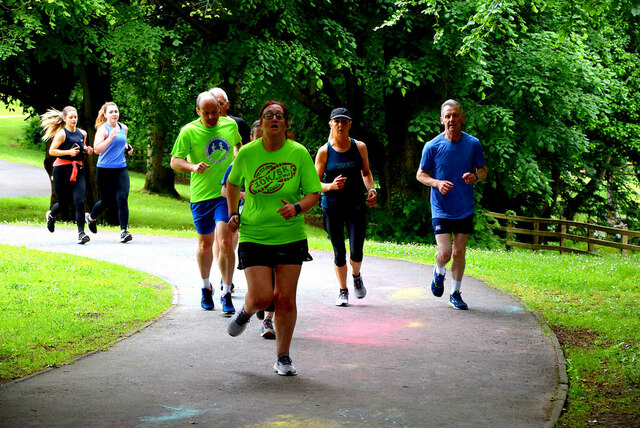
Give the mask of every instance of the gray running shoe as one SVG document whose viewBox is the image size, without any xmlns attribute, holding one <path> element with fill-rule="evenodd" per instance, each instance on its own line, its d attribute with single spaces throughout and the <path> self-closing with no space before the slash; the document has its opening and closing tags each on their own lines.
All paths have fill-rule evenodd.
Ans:
<svg viewBox="0 0 640 428">
<path fill-rule="evenodd" d="M 335 304 L 335 306 L 345 306 L 343 307 L 349 306 L 348 298 L 349 294 L 348 290 L 346 289 L 340 289 L 340 292 L 337 300 Z"/>
<path fill-rule="evenodd" d="M 354 287 L 354 291 L 356 298 L 361 299 L 365 297 L 367 293 L 367 291 L 363 283 L 361 275 L 357 275 L 359 276 L 353 278 Z"/>
<path fill-rule="evenodd" d="M 95 220 L 91 220 L 91 218 L 90 213 L 85 213 L 85 220 L 90 231 L 95 234 L 97 233 L 97 221 Z"/>
<path fill-rule="evenodd" d="M 246 328 L 250 320 L 251 316 L 246 314 L 243 306 L 242 309 L 234 314 L 230 319 L 227 329 L 228 334 L 234 337 L 239 336 Z"/>
<path fill-rule="evenodd" d="M 132 235 L 127 231 L 125 230 L 121 232 L 120 241 L 122 243 L 126 243 L 132 240 Z"/>
<path fill-rule="evenodd" d="M 276 361 L 274 365 L 274 369 L 277 374 L 283 376 L 294 376 L 298 374 L 295 368 L 292 364 L 292 361 L 288 354 L 283 354 L 278 356 Z"/>
<path fill-rule="evenodd" d="M 90 241 L 90 237 L 83 232 L 80 232 L 78 236 L 78 240 L 77 243 L 80 244 L 84 244 Z"/>
<path fill-rule="evenodd" d="M 48 230 L 52 233 L 54 232 L 55 228 L 55 217 L 54 219 L 51 215 L 51 211 L 50 210 L 46 212 L 46 226 Z"/>
</svg>

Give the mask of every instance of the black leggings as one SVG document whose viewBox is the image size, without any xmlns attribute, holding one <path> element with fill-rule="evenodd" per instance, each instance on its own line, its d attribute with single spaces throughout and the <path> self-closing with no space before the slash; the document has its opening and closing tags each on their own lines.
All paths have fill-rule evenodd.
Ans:
<svg viewBox="0 0 640 428">
<path fill-rule="evenodd" d="M 346 251 L 344 237 L 344 229 L 346 225 L 349 238 L 350 256 L 351 261 L 358 263 L 363 261 L 363 249 L 366 232 L 366 208 L 363 204 L 358 206 L 346 208 L 322 208 L 324 216 L 324 227 L 328 234 L 334 250 L 334 262 L 336 266 L 341 267 L 346 265 Z"/>
<path fill-rule="evenodd" d="M 127 168 L 104 168 L 98 167 L 96 175 L 99 190 L 101 198 L 94 206 L 91 212 L 91 218 L 96 219 L 104 210 L 108 206 L 112 207 L 117 206 L 120 226 L 122 230 L 126 230 L 128 226 L 129 211 L 128 208 L 128 196 L 130 189 L 130 181 Z"/>
<path fill-rule="evenodd" d="M 84 202 L 86 185 L 85 184 L 84 171 L 79 165 L 76 180 L 77 181 L 70 181 L 72 170 L 72 165 L 53 166 L 53 183 L 56 196 L 58 202 L 54 204 L 51 210 L 51 216 L 55 218 L 60 210 L 60 207 L 69 205 L 73 203 L 75 206 L 75 216 L 78 232 L 83 232 L 85 223 L 84 214 Z"/>
</svg>

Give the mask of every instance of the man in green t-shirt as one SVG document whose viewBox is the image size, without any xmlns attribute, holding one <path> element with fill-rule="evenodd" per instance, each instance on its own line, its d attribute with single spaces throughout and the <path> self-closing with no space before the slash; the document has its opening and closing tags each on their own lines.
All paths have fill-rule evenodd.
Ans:
<svg viewBox="0 0 640 428">
<path fill-rule="evenodd" d="M 226 226 L 229 220 L 226 198 L 221 196 L 221 181 L 229 165 L 233 162 L 235 149 L 241 145 L 241 139 L 236 122 L 232 119 L 219 116 L 218 100 L 210 92 L 204 92 L 198 95 L 196 102 L 196 112 L 199 118 L 189 123 L 182 128 L 172 150 L 171 167 L 178 172 L 190 172 L 191 210 L 198 237 L 197 259 L 201 276 L 203 280 L 201 305 L 204 310 L 214 310 L 212 285 L 209 278 L 214 256 L 213 246 L 215 241 L 217 250 L 215 256 L 220 270 L 222 291 L 221 300 L 223 316 L 232 316 L 235 312 L 231 297 L 232 278 L 235 265 L 235 256 L 231 234 Z"/>
</svg>

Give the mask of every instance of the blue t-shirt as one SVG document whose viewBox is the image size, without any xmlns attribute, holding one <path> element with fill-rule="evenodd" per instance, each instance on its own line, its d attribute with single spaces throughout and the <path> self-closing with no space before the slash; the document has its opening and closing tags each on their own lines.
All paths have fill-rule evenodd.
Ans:
<svg viewBox="0 0 640 428">
<path fill-rule="evenodd" d="M 233 165 L 233 163 L 228 166 L 228 167 L 225 172 L 223 179 L 222 179 L 220 184 L 224 187 L 227 183 L 228 178 L 231 172 Z M 244 199 L 240 199 L 239 204 L 239 211 L 240 213 L 244 204 Z M 244 186 L 241 186 L 241 191 L 245 191 Z"/>
<path fill-rule="evenodd" d="M 120 130 L 104 152 L 101 153 L 98 158 L 97 167 L 104 168 L 122 168 L 127 166 L 124 152 L 127 140 L 126 132 L 122 124 L 118 123 Z M 103 124 L 107 131 L 107 136 L 109 135 L 112 129 L 107 122 Z"/>
<path fill-rule="evenodd" d="M 460 140 L 453 142 L 448 141 L 442 133 L 424 145 L 422 153 L 420 168 L 438 180 L 446 180 L 453 183 L 453 187 L 449 193 L 442 195 L 436 188 L 432 188 L 430 197 L 432 218 L 461 219 L 474 214 L 474 203 L 473 186 L 466 183 L 462 178 L 463 173 L 472 172 L 486 164 L 481 144 L 478 139 L 463 132 Z"/>
</svg>

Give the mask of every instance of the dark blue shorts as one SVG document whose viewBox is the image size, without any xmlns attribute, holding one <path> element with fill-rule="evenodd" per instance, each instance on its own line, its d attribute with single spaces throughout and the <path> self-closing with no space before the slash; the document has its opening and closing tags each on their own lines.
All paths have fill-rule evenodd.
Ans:
<svg viewBox="0 0 640 428">
<path fill-rule="evenodd" d="M 216 223 L 222 221 L 228 223 L 229 220 L 228 211 L 227 199 L 223 197 L 219 197 L 214 199 L 191 203 L 192 216 L 197 233 L 201 235 L 206 235 L 215 231 Z"/>
<path fill-rule="evenodd" d="M 455 234 L 459 233 L 468 234 L 473 234 L 474 230 L 474 215 L 473 215 L 460 219 L 434 218 L 432 220 L 432 224 L 435 235 L 442 234 Z"/>
</svg>

